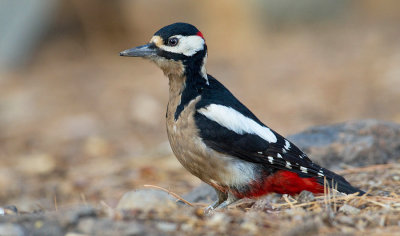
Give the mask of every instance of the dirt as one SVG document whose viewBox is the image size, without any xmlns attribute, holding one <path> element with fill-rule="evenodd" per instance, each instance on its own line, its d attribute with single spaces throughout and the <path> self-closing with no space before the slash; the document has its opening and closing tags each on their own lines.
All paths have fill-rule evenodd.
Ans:
<svg viewBox="0 0 400 236">
<path fill-rule="evenodd" d="M 371 166 L 368 170 L 361 169 L 345 176 L 350 182 L 365 189 L 370 189 L 371 196 L 360 197 L 352 195 L 342 195 L 332 192 L 324 196 L 315 196 L 307 192 L 303 192 L 299 195 L 294 197 L 283 195 L 272 194 L 257 200 L 243 200 L 226 209 L 215 211 L 208 215 L 204 214 L 204 203 L 194 203 L 190 206 L 178 201 L 174 206 L 169 204 L 161 205 L 165 201 L 169 200 L 173 197 L 157 198 L 157 203 L 150 200 L 153 195 L 163 196 L 167 193 L 160 190 L 136 190 L 137 196 L 143 196 L 136 199 L 136 205 L 140 205 L 142 200 L 145 205 L 124 209 L 116 209 L 105 204 L 94 206 L 75 206 L 71 208 L 64 208 L 53 211 L 30 213 L 15 213 L 11 211 L 5 216 L 0 216 L 0 232 L 15 232 L 15 235 L 38 235 L 175 235 L 217 235 L 221 234 L 236 235 L 317 235 L 321 234 L 332 235 L 350 234 L 396 235 L 400 229 L 400 192 L 398 187 L 400 180 L 399 164 Z M 379 187 L 374 186 L 379 181 Z M 196 191 L 199 196 L 203 193 Z M 141 194 L 145 191 L 146 195 Z"/>
</svg>

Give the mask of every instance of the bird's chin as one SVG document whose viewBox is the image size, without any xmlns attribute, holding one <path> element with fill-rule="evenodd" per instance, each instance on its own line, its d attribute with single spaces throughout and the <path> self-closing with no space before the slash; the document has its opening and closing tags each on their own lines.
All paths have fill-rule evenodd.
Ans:
<svg viewBox="0 0 400 236">
<path fill-rule="evenodd" d="M 183 76 L 185 68 L 182 62 L 173 60 L 171 59 L 167 59 L 159 57 L 149 57 L 146 59 L 149 59 L 154 62 L 157 66 L 161 68 L 165 75 L 169 77 L 178 76 Z"/>
</svg>

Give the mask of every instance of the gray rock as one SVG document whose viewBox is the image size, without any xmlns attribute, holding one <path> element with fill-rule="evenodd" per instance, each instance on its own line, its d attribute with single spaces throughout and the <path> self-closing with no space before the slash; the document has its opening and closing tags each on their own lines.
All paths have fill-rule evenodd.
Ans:
<svg viewBox="0 0 400 236">
<path fill-rule="evenodd" d="M 89 234 L 93 233 L 93 230 L 96 222 L 96 218 L 83 218 L 85 219 L 81 219 L 77 224 L 77 227 L 76 227 L 78 231 L 79 232 L 87 234 Z"/>
<path fill-rule="evenodd" d="M 63 214 L 57 214 L 58 220 L 63 227 L 70 227 L 76 225 L 82 218 L 89 217 L 93 217 L 97 216 L 97 210 L 94 208 L 90 206 L 79 206 L 79 207 L 63 212 Z"/>
<path fill-rule="evenodd" d="M 177 208 L 176 199 L 167 193 L 163 191 L 154 189 L 141 189 L 139 190 L 131 191 L 124 194 L 118 203 L 116 208 L 121 210 L 124 209 L 140 209 L 146 211 L 157 209 L 158 210 L 173 209 Z"/>
<path fill-rule="evenodd" d="M 140 224 L 135 221 L 126 221 L 128 222 L 120 221 L 114 221 L 108 218 L 98 218 L 91 221 L 85 220 L 87 222 L 79 225 L 78 232 L 84 233 L 86 235 L 145 235 L 155 235 L 156 227 L 150 227 L 144 224 Z"/>
<path fill-rule="evenodd" d="M 349 204 L 345 204 L 339 208 L 339 212 L 341 212 L 352 215 L 356 215 L 356 214 L 360 213 L 361 210 L 352 206 L 348 205 Z"/>
<path fill-rule="evenodd" d="M 382 164 L 392 162 L 400 161 L 400 125 L 395 123 L 373 120 L 361 120 L 359 121 L 354 121 L 333 125 L 312 127 L 300 133 L 287 137 L 297 146 L 307 153 L 312 160 L 327 168 L 338 169 L 342 164 L 346 164 L 354 166 L 363 166 L 375 164 Z"/>
<path fill-rule="evenodd" d="M 210 185 L 203 183 L 197 187 L 187 194 L 183 195 L 183 198 L 188 201 L 190 202 L 197 203 L 206 203 L 210 204 L 215 201 L 217 200 L 217 195 L 215 191 Z"/>
<path fill-rule="evenodd" d="M 301 192 L 297 198 L 297 201 L 300 203 L 310 202 L 315 200 L 315 197 L 313 193 L 308 191 L 305 191 L 305 190 Z"/>
<path fill-rule="evenodd" d="M 136 222 L 129 222 L 129 223 L 126 228 L 124 232 L 126 236 L 127 235 L 133 236 L 136 235 L 144 235 L 146 231 L 144 226 L 143 225 Z"/>
<path fill-rule="evenodd" d="M 6 214 L 10 215 L 14 215 L 18 214 L 18 210 L 16 206 L 12 205 L 8 205 L 3 208 L 5 213 Z"/>
<path fill-rule="evenodd" d="M 173 232 L 177 230 L 177 224 L 169 222 L 158 222 L 156 225 L 157 229 L 159 229 L 161 231 L 169 233 Z"/>
<path fill-rule="evenodd" d="M 0 235 L 10 235 L 21 236 L 25 235 L 22 227 L 16 224 L 8 223 L 1 223 L 0 226 Z"/>
</svg>

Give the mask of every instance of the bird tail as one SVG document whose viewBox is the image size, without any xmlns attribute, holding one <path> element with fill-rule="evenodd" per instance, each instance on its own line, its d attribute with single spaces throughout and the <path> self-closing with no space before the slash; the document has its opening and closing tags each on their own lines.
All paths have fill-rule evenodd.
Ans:
<svg viewBox="0 0 400 236">
<path fill-rule="evenodd" d="M 356 195 L 361 196 L 366 194 L 365 192 L 353 186 L 343 177 L 335 173 L 324 168 L 325 178 L 320 178 L 316 181 L 322 185 L 327 186 L 330 188 L 335 189 L 340 192 L 347 194 L 350 194 L 359 193 Z"/>
</svg>

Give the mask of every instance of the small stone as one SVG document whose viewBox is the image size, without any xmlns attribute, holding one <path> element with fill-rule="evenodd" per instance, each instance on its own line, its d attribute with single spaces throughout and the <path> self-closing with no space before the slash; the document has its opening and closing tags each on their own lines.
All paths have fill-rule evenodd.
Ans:
<svg viewBox="0 0 400 236">
<path fill-rule="evenodd" d="M 182 224 L 180 228 L 182 231 L 186 231 L 186 232 L 194 230 L 193 229 L 193 224 L 185 223 L 183 224 Z"/>
<path fill-rule="evenodd" d="M 255 222 L 248 220 L 246 220 L 239 226 L 243 229 L 250 232 L 252 234 L 256 234 L 256 233 L 258 230 L 258 228 L 256 224 L 255 223 Z"/>
<path fill-rule="evenodd" d="M 322 220 L 319 218 L 315 219 L 309 219 L 305 221 L 301 224 L 295 225 L 282 235 L 293 236 L 314 235 L 318 235 L 319 231 L 319 230 L 323 225 Z"/>
<path fill-rule="evenodd" d="M 202 183 L 197 187 L 193 189 L 190 193 L 183 195 L 183 198 L 190 202 L 197 203 L 205 203 L 210 204 L 218 199 L 217 195 L 215 191 L 210 185 Z"/>
<path fill-rule="evenodd" d="M 18 210 L 16 206 L 12 205 L 7 205 L 9 206 L 5 206 L 4 209 L 3 207 L 5 214 L 10 215 L 14 215 L 18 214 Z"/>
<path fill-rule="evenodd" d="M 308 191 L 305 191 L 305 190 L 301 192 L 298 196 L 297 200 L 300 204 L 301 203 L 311 202 L 315 200 L 315 198 L 314 194 Z"/>
<path fill-rule="evenodd" d="M 229 219 L 228 219 L 227 215 L 221 212 L 214 212 L 211 218 L 209 219 L 208 224 L 211 226 L 218 227 L 222 227 L 226 224 Z"/>
<path fill-rule="evenodd" d="M 270 194 L 257 199 L 257 200 L 252 206 L 251 208 L 255 210 L 263 211 L 265 212 L 272 211 L 274 210 L 274 206 L 273 208 L 272 203 L 276 203 L 280 198 L 278 194 Z"/>
<path fill-rule="evenodd" d="M 55 169 L 56 165 L 56 163 L 54 157 L 49 154 L 45 153 L 36 153 L 38 154 L 33 154 L 21 157 L 18 159 L 16 167 L 19 171 L 33 175 L 42 174 L 46 174 L 51 172 Z"/>
<path fill-rule="evenodd" d="M 97 214 L 96 209 L 90 206 L 79 206 L 78 208 L 67 211 L 63 214 L 59 214 L 59 221 L 62 226 L 67 227 L 74 225 L 75 225 L 79 222 L 81 218 L 88 217 L 92 217 L 97 216 Z"/>
<path fill-rule="evenodd" d="M 67 236 L 88 236 L 85 234 L 77 233 L 73 232 L 68 232 L 64 235 Z"/>
<path fill-rule="evenodd" d="M 140 209 L 144 211 L 156 210 L 160 211 L 161 210 L 171 210 L 176 209 L 177 205 L 174 198 L 166 192 L 160 190 L 150 189 L 141 189 L 139 190 L 131 191 L 124 194 L 117 205 L 116 209 L 122 210 L 122 209 L 126 210 L 131 209 Z"/>
<path fill-rule="evenodd" d="M 94 136 L 90 136 L 86 141 L 84 147 L 85 153 L 93 157 L 104 156 L 108 156 L 112 154 L 112 149 L 110 144 L 104 139 L 100 137 Z"/>
<path fill-rule="evenodd" d="M 346 214 L 354 215 L 359 214 L 361 210 L 352 206 L 348 205 L 349 204 L 345 204 L 339 208 L 339 212 L 342 212 Z"/>
<path fill-rule="evenodd" d="M 95 225 L 95 219 L 93 218 L 87 218 L 79 220 L 79 222 L 77 226 L 78 231 L 84 233 L 89 234 L 93 232 L 93 229 Z"/>
<path fill-rule="evenodd" d="M 0 235 L 6 235 L 21 236 L 25 235 L 22 227 L 16 224 L 6 223 L 1 223 L 0 226 Z"/>
<path fill-rule="evenodd" d="M 177 225 L 175 223 L 165 222 L 160 222 L 156 224 L 156 227 L 160 230 L 164 232 L 173 232 L 177 229 Z"/>
<path fill-rule="evenodd" d="M 145 235 L 146 230 L 145 230 L 144 226 L 138 223 L 134 222 L 129 222 L 129 224 L 125 230 L 124 233 L 126 235 L 134 236 L 137 235 Z"/>
<path fill-rule="evenodd" d="M 354 219 L 352 217 L 346 216 L 341 216 L 337 218 L 337 220 L 339 223 L 351 226 L 354 226 L 355 224 Z"/>
</svg>

